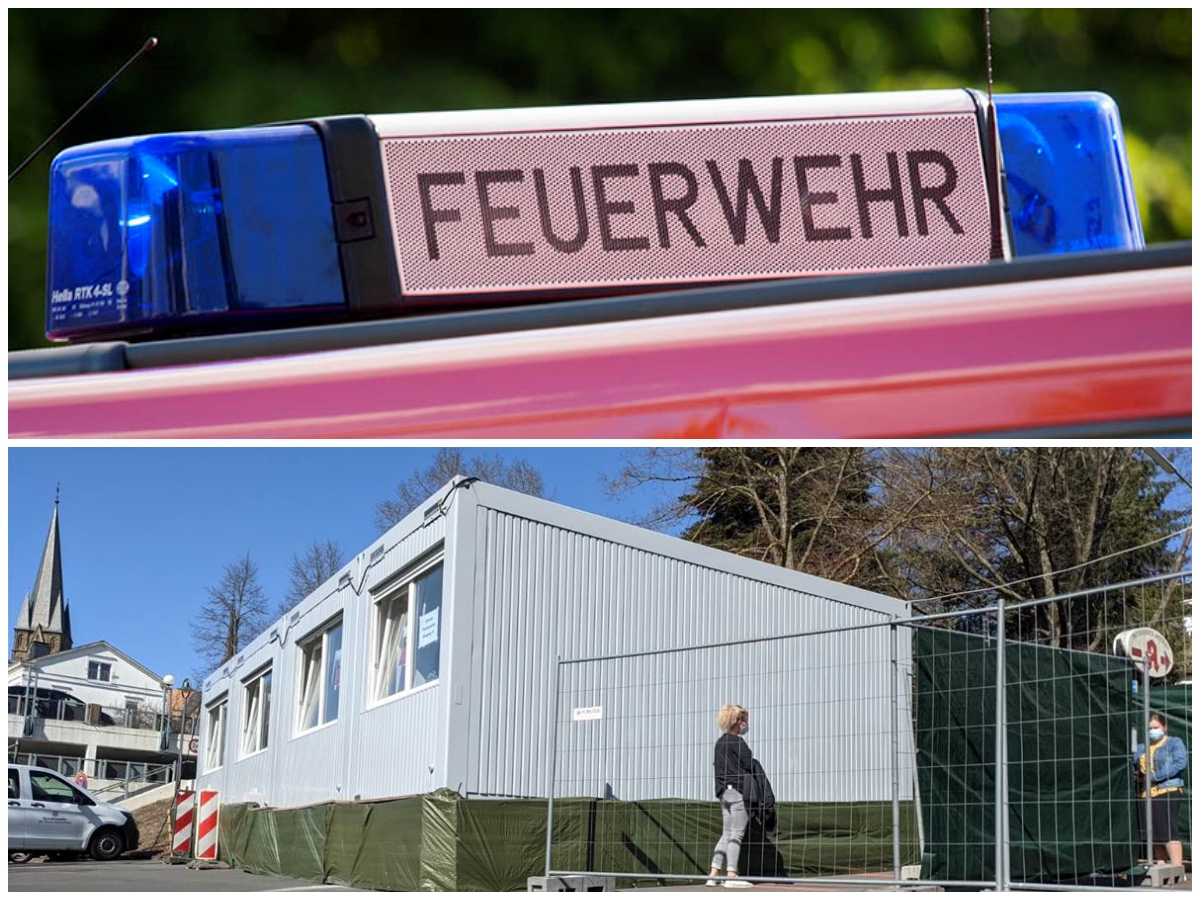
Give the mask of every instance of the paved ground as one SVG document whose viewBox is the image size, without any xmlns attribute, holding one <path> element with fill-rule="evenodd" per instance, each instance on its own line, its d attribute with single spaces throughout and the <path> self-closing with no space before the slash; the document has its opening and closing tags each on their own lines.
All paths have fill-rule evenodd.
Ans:
<svg viewBox="0 0 1200 900">
<path fill-rule="evenodd" d="M 82 860 L 66 862 L 34 862 L 8 866 L 8 891 L 60 891 L 74 894 L 99 891 L 139 892 L 195 892 L 324 891 L 345 889 L 332 885 L 317 885 L 288 878 L 254 875 L 234 870 L 193 870 L 181 865 L 173 866 L 151 860 L 121 860 L 103 863 Z"/>
<path fill-rule="evenodd" d="M 60 891 L 74 894 L 102 891 L 139 892 L 261 892 L 353 890 L 333 885 L 319 885 L 288 878 L 254 875 L 234 870 L 195 870 L 182 866 L 170 866 L 154 860 L 122 860 L 105 863 L 80 860 L 67 862 L 37 862 L 8 866 L 8 888 L 9 892 L 28 891 Z M 841 887 L 836 885 L 808 886 L 772 884 L 762 884 L 748 890 L 734 891 L 704 887 L 702 883 L 681 883 L 673 886 L 653 887 L 648 885 L 634 890 L 648 892 L 703 891 L 726 895 L 771 891 L 808 892 L 886 890 L 890 888 Z M 1190 879 L 1171 888 L 1191 892 Z"/>
</svg>

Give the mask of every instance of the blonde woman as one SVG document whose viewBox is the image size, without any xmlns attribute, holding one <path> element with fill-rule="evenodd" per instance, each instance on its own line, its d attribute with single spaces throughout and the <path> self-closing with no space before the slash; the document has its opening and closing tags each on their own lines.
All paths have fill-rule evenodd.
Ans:
<svg viewBox="0 0 1200 900">
<path fill-rule="evenodd" d="M 723 829 L 721 837 L 715 848 L 707 886 L 715 887 L 721 867 L 725 867 L 729 879 L 723 883 L 726 888 L 751 887 L 749 882 L 736 880 L 742 841 L 749 822 L 749 818 L 742 795 L 744 776 L 753 774 L 753 756 L 743 737 L 748 731 L 748 711 L 739 705 L 724 705 L 718 713 L 717 724 L 722 733 L 716 742 L 714 754 L 714 769 L 716 794 L 721 804 Z"/>
</svg>

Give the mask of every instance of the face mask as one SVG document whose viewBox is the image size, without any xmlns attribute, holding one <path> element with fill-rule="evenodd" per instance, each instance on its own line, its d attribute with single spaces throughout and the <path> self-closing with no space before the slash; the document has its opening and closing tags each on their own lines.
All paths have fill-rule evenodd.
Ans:
<svg viewBox="0 0 1200 900">
<path fill-rule="evenodd" d="M 747 733 L 748 733 L 749 728 L 748 723 L 743 723 L 741 731 L 742 736 L 743 735 Z"/>
<path fill-rule="evenodd" d="M 1162 738 L 1164 732 L 1160 729 L 1150 728 L 1148 732 L 1151 741 L 1157 741 Z"/>
</svg>

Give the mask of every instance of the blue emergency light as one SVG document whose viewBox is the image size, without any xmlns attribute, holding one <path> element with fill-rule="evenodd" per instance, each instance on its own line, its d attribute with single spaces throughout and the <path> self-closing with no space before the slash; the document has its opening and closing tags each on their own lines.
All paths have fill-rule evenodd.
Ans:
<svg viewBox="0 0 1200 900">
<path fill-rule="evenodd" d="M 1130 250 L 1145 247 L 1117 104 L 1105 94 L 1082 93 L 997 95 L 995 101 L 1007 190 L 1008 214 L 1014 256 L 1020 257 L 1099 250 Z"/>
<path fill-rule="evenodd" d="M 402 312 L 408 309 L 584 296 L 632 288 L 980 263 L 1002 255 L 1019 257 L 1144 246 L 1117 108 L 1108 96 L 1094 93 L 1008 95 L 995 97 L 1007 210 L 997 219 L 986 153 L 984 99 L 971 90 L 581 107 L 323 119 L 297 124 L 131 138 L 75 147 L 57 156 L 51 174 L 46 334 L 60 341 L 228 329 Z"/>
</svg>

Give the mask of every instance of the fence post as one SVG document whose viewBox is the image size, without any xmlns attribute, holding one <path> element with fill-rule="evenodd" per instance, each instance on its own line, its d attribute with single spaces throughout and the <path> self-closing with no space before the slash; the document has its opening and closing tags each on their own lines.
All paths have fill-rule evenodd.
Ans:
<svg viewBox="0 0 1200 900">
<path fill-rule="evenodd" d="M 1146 771 L 1143 783 L 1145 796 L 1144 804 L 1146 832 L 1147 866 L 1154 864 L 1153 842 L 1152 799 L 1151 787 L 1153 783 L 1150 751 L 1149 726 L 1150 710 L 1149 687 L 1149 661 L 1143 661 L 1142 668 L 1143 716 L 1144 757 L 1146 761 Z"/>
<path fill-rule="evenodd" d="M 556 656 L 555 667 L 554 687 L 549 718 L 551 725 L 547 791 L 547 813 L 545 859 L 545 877 L 549 877 L 551 862 L 553 827 L 554 799 L 554 788 L 556 773 L 557 730 L 557 718 L 561 672 L 561 656 Z"/>
<path fill-rule="evenodd" d="M 1008 857 L 1009 847 L 1008 824 L 1006 682 L 1005 657 L 1005 605 L 1003 592 L 998 592 L 996 633 L 997 647 L 996 651 L 995 750 L 995 878 L 997 891 L 1008 890 Z"/>
<path fill-rule="evenodd" d="M 891 646 L 891 667 L 890 671 L 892 686 L 891 694 L 892 792 L 893 860 L 893 875 L 896 880 L 901 880 L 900 824 L 899 801 L 899 726 L 898 693 L 900 681 L 898 667 L 898 625 L 893 621 L 890 626 Z"/>
</svg>

